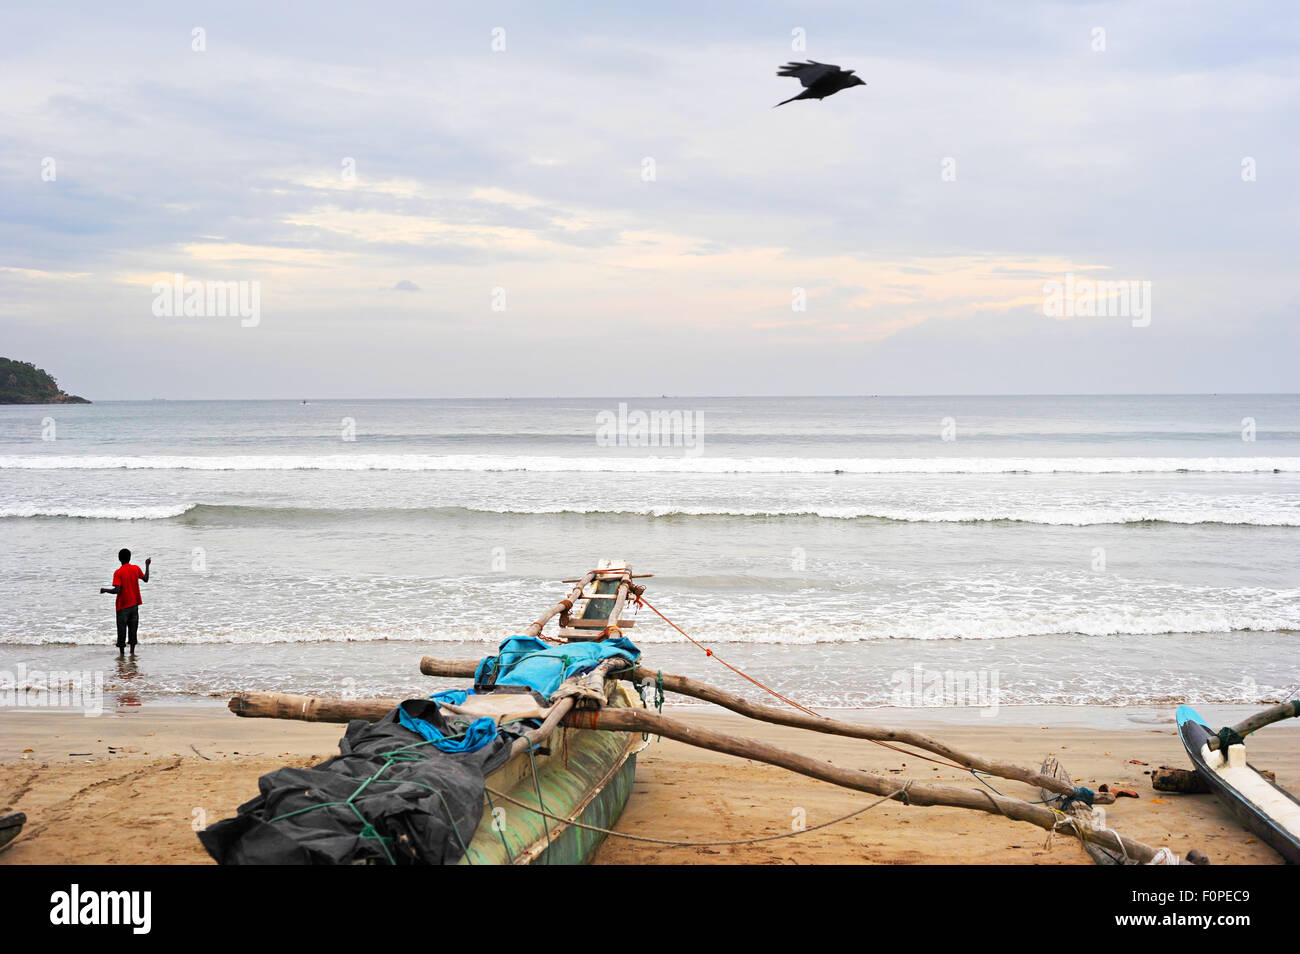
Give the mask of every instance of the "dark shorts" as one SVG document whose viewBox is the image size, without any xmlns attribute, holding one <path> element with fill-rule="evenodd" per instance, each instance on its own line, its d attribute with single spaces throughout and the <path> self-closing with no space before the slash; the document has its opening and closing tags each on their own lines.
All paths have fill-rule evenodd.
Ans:
<svg viewBox="0 0 1300 954">
<path fill-rule="evenodd" d="M 139 604 L 116 611 L 117 639 L 117 645 L 119 649 L 125 648 L 128 643 L 128 633 L 130 647 L 134 648 L 137 644 L 137 633 L 139 621 Z"/>
</svg>

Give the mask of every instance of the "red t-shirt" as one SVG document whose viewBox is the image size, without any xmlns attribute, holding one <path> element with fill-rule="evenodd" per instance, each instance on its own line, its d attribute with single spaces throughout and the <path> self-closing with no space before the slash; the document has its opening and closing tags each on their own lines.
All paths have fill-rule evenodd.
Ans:
<svg viewBox="0 0 1300 954">
<path fill-rule="evenodd" d="M 138 581 L 144 574 L 136 564 L 122 564 L 115 572 L 112 578 L 112 585 L 120 588 L 116 601 L 116 609 L 119 610 L 142 604 L 142 600 Z"/>
</svg>

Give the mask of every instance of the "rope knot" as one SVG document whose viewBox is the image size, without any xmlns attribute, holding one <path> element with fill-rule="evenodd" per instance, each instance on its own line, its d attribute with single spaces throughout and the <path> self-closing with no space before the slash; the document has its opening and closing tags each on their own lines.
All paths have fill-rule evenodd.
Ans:
<svg viewBox="0 0 1300 954">
<path fill-rule="evenodd" d="M 1216 734 L 1220 744 L 1218 749 L 1223 755 L 1226 760 L 1229 747 L 1233 745 L 1239 745 L 1244 744 L 1244 738 L 1231 727 L 1223 727 Z"/>
<path fill-rule="evenodd" d="M 1062 803 L 1062 808 L 1068 810 L 1073 803 L 1079 802 L 1091 808 L 1094 804 L 1095 796 L 1095 792 L 1088 788 L 1080 786 L 1075 788 L 1074 792 L 1068 795 L 1063 796 Z"/>
</svg>

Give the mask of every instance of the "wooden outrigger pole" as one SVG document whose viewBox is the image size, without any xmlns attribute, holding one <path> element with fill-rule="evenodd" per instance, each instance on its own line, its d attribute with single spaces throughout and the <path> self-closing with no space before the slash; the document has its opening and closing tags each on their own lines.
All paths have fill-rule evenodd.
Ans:
<svg viewBox="0 0 1300 954">
<path fill-rule="evenodd" d="M 1251 716 L 1231 728 L 1231 732 L 1240 739 L 1271 724 L 1290 718 L 1300 717 L 1300 701 L 1293 700 L 1278 704 Z M 1217 735 L 1207 739 L 1206 744 L 1211 750 L 1218 750 L 1221 746 L 1221 739 Z"/>
<path fill-rule="evenodd" d="M 616 673 L 615 677 L 639 683 L 662 681 L 664 690 L 716 704 L 752 719 L 839 736 L 911 746 L 931 752 L 956 763 L 960 767 L 1040 787 L 1061 795 L 1074 795 L 1077 787 L 1055 776 L 1041 773 L 1004 761 L 991 759 L 959 749 L 929 735 L 915 730 L 881 726 L 806 714 L 750 701 L 727 691 L 687 677 L 637 667 Z M 472 676 L 477 663 L 472 660 L 443 660 L 425 656 L 420 663 L 421 673 L 432 676 L 459 677 Z M 1096 793 L 1093 804 L 1111 804 L 1115 799 L 1114 794 Z"/>
</svg>

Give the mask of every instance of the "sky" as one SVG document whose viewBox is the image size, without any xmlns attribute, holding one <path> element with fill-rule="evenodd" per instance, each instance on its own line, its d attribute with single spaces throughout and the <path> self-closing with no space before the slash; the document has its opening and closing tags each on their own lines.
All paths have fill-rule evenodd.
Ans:
<svg viewBox="0 0 1300 954">
<path fill-rule="evenodd" d="M 0 46 L 0 355 L 34 362 L 89 399 L 535 396 L 1295 392 L 1300 345 L 1300 189 L 1300 6 L 1281 3 L 685 3 L 529 3 L 52 4 L 10 7 Z M 824 100 L 772 106 L 800 90 L 776 68 L 806 58 L 854 69 L 868 83 Z M 1048 289 L 1067 280 L 1098 292 L 1119 314 L 1047 314 Z M 246 296 L 244 314 L 225 314 L 208 292 L 229 281 Z M 165 314 L 175 274 L 201 314 Z"/>
</svg>

